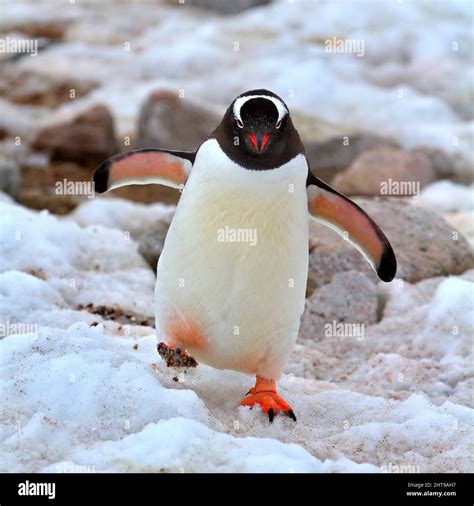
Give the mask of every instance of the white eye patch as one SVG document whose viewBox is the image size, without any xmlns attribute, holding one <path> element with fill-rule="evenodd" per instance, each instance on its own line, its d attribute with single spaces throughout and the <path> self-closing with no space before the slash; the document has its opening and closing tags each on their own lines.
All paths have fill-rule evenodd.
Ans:
<svg viewBox="0 0 474 506">
<path fill-rule="evenodd" d="M 281 100 L 271 96 L 263 95 L 250 95 L 241 97 L 235 100 L 233 108 L 233 114 L 237 121 L 237 124 L 243 126 L 243 122 L 241 116 L 241 110 L 244 104 L 248 101 L 252 99 L 259 98 L 265 99 L 271 101 L 275 106 L 278 112 L 278 117 L 276 125 L 276 128 L 279 128 L 284 117 L 288 115 L 288 111 L 286 107 Z"/>
</svg>

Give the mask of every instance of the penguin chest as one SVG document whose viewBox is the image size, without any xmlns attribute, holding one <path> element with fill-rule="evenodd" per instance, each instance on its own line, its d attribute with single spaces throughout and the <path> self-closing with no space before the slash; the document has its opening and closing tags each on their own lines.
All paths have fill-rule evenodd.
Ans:
<svg viewBox="0 0 474 506">
<path fill-rule="evenodd" d="M 192 174 L 184 190 L 158 264 L 156 292 L 156 317 L 158 331 L 172 344 L 187 348 L 197 359 L 214 366 L 253 372 L 272 347 L 292 344 L 296 338 L 300 317 L 303 311 L 308 265 L 308 220 L 305 182 L 307 167 L 304 157 L 292 166 L 271 171 L 247 171 L 237 166 L 211 166 L 197 157 Z"/>
</svg>

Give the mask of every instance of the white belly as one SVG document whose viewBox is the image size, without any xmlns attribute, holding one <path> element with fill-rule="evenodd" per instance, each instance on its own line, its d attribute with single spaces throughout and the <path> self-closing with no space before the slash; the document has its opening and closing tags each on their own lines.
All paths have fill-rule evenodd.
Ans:
<svg viewBox="0 0 474 506">
<path fill-rule="evenodd" d="M 215 140 L 208 140 L 199 150 L 191 175 L 185 187 L 158 263 L 156 291 L 156 322 L 158 338 L 187 349 L 197 360 L 219 368 L 227 368 L 260 375 L 269 378 L 277 378 L 281 373 L 298 333 L 300 317 L 303 312 L 308 265 L 308 216 L 305 183 L 308 169 L 305 158 L 301 155 L 282 167 L 269 171 L 249 171 L 229 161 L 222 152 Z"/>
</svg>

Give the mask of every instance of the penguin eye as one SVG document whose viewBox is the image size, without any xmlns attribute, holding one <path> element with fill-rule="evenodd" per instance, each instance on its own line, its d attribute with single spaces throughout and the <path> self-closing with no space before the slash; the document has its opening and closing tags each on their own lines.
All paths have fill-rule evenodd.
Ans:
<svg viewBox="0 0 474 506">
<path fill-rule="evenodd" d="M 242 129 L 244 126 L 243 122 L 242 122 L 238 117 L 236 121 L 238 126 L 238 127 Z"/>
<path fill-rule="evenodd" d="M 278 129 L 280 128 L 282 123 L 282 119 L 279 119 L 276 124 L 275 126 L 277 130 Z"/>
</svg>

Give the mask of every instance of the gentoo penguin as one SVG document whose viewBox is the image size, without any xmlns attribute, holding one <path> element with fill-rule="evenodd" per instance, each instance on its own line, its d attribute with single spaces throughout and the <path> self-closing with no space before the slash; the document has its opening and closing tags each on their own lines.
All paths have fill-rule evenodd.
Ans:
<svg viewBox="0 0 474 506">
<path fill-rule="evenodd" d="M 301 140 L 292 122 L 288 108 L 282 99 L 270 91 L 261 89 L 245 92 L 234 99 L 219 125 L 194 153 L 159 149 L 140 149 L 115 156 L 102 163 L 94 172 L 95 191 L 102 192 L 125 185 L 159 183 L 183 190 L 158 263 L 155 294 L 156 306 L 156 327 L 159 341 L 166 340 L 166 346 L 185 350 L 199 361 L 219 369 L 230 369 L 256 375 L 256 383 L 240 403 L 245 406 L 260 405 L 271 421 L 281 410 L 296 421 L 292 407 L 278 394 L 276 385 L 297 337 L 304 306 L 308 267 L 308 216 L 338 232 L 361 252 L 383 281 L 390 282 L 396 274 L 396 259 L 391 245 L 379 227 L 359 206 L 313 175 L 309 167 Z"/>
</svg>

